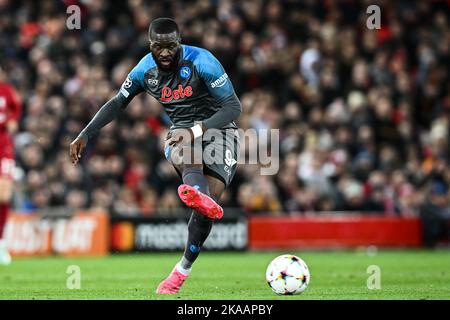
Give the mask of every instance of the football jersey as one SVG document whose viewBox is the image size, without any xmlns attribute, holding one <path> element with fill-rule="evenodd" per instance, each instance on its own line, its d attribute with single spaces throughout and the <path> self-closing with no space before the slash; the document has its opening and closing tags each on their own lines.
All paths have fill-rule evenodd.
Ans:
<svg viewBox="0 0 450 320">
<path fill-rule="evenodd" d="M 120 94 L 129 99 L 144 91 L 158 100 L 163 106 L 173 124 L 173 128 L 184 128 L 193 126 L 195 122 L 204 120 L 210 117 L 222 107 L 220 103 L 234 94 L 234 89 L 228 76 L 221 64 L 208 50 L 188 45 L 181 45 L 177 66 L 171 71 L 159 70 L 151 52 L 144 56 L 128 75 L 121 87 Z M 235 122 L 230 122 L 225 128 L 237 128 Z"/>
<path fill-rule="evenodd" d="M 7 123 L 12 120 L 19 121 L 21 110 L 21 101 L 15 89 L 9 84 L 4 82 L 0 82 L 0 176 L 7 176 L 11 177 L 13 166 L 10 160 L 14 158 L 14 152 L 13 137 L 8 132 L 6 126 Z"/>
<path fill-rule="evenodd" d="M 15 120 L 18 121 L 20 116 L 21 108 L 21 102 L 19 97 L 14 88 L 10 85 L 4 82 L 0 82 L 0 132 L 6 132 L 6 123 L 11 120 Z"/>
</svg>

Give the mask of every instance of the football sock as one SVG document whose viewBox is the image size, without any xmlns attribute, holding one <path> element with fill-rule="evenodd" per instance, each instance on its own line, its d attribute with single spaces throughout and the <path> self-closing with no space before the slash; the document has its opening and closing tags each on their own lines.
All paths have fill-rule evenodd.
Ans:
<svg viewBox="0 0 450 320">
<path fill-rule="evenodd" d="M 191 186 L 195 188 L 201 192 L 207 195 L 209 195 L 209 189 L 207 180 L 204 175 L 203 173 L 203 169 L 202 168 L 194 167 L 188 167 L 190 168 L 186 168 L 183 172 L 182 177 L 184 183 Z"/>
<path fill-rule="evenodd" d="M 180 266 L 186 270 L 190 270 L 194 262 L 197 258 L 200 252 L 202 246 L 204 242 L 207 238 L 210 233 L 213 224 L 213 220 L 198 213 L 193 211 L 190 219 L 188 225 L 188 239 L 182 260 L 180 262 Z"/>
<path fill-rule="evenodd" d="M 213 220 L 194 211 L 193 210 L 188 225 L 188 239 L 183 257 L 179 264 L 181 268 L 190 271 L 192 265 L 198 256 L 200 252 L 201 247 L 208 236 L 211 230 L 213 224 Z M 185 169 L 182 176 L 184 183 L 193 187 L 205 194 L 209 196 L 209 189 L 207 180 L 204 175 L 202 168 L 193 167 Z M 183 273 L 181 269 L 179 271 Z"/>
<path fill-rule="evenodd" d="M 190 262 L 188 261 L 183 257 L 181 261 L 177 264 L 176 269 L 181 273 L 186 276 L 188 276 L 190 273 L 192 268 L 188 268 L 188 269 L 183 267 L 183 265 L 190 264 Z"/>
<path fill-rule="evenodd" d="M 6 221 L 9 209 L 9 204 L 0 204 L 0 239 L 3 239 L 3 234 L 4 228 L 6 224 Z"/>
</svg>

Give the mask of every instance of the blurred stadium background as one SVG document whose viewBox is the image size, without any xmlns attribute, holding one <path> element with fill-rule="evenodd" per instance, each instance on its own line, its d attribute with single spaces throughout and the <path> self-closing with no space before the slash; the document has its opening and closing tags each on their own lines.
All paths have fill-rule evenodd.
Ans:
<svg viewBox="0 0 450 320">
<path fill-rule="evenodd" d="M 179 23 L 184 43 L 204 47 L 212 52 L 224 65 L 242 102 L 243 112 L 237 123 L 243 129 L 280 129 L 280 171 L 274 176 L 260 176 L 258 166 L 240 165 L 233 183 L 222 199 L 226 218 L 217 224 L 207 244 L 210 249 L 241 250 L 249 249 L 332 248 L 365 246 L 404 247 L 440 246 L 449 244 L 450 198 L 449 133 L 450 105 L 449 56 L 450 50 L 449 1 L 324 1 L 264 0 L 129 1 L 74 0 L 20 1 L 0 0 L 0 62 L 7 79 L 19 92 L 23 102 L 20 130 L 15 137 L 16 157 L 15 183 L 10 220 L 5 231 L 9 248 L 14 255 L 71 254 L 105 254 L 111 251 L 129 251 L 181 250 L 184 245 L 187 214 L 175 193 L 180 181 L 163 154 L 162 141 L 170 122 L 156 100 L 144 94 L 135 98 L 121 118 L 106 127 L 90 142 L 79 166 L 72 166 L 69 157 L 69 144 L 104 103 L 115 94 L 131 69 L 148 50 L 147 29 L 153 18 L 171 16 Z M 373 3 L 381 7 L 381 29 L 368 30 L 366 8 Z M 68 31 L 66 8 L 77 4 L 81 9 L 81 29 Z"/>
</svg>

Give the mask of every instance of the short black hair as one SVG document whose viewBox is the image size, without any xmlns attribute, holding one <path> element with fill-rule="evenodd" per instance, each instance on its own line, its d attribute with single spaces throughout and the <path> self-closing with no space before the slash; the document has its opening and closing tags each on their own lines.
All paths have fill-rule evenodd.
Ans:
<svg viewBox="0 0 450 320">
<path fill-rule="evenodd" d="M 148 33 L 149 39 L 151 36 L 152 32 L 159 34 L 164 34 L 171 33 L 175 31 L 179 36 L 179 29 L 177 24 L 174 19 L 162 17 L 164 18 L 158 18 L 152 21 L 149 27 Z"/>
</svg>

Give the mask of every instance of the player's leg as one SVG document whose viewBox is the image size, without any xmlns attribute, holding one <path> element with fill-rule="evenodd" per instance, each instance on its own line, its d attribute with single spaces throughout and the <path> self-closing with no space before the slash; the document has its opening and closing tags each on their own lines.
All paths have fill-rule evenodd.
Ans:
<svg viewBox="0 0 450 320">
<path fill-rule="evenodd" d="M 156 290 L 157 294 L 174 294 L 178 292 L 191 271 L 192 265 L 199 255 L 201 247 L 211 231 L 213 223 L 213 219 L 201 212 L 193 210 L 188 224 L 188 238 L 183 256 L 180 262 L 176 264 L 172 271 L 166 279 L 161 282 Z M 192 207 L 200 208 L 204 202 L 218 206 L 215 201 L 210 198 L 210 190 L 213 190 L 212 197 L 218 200 L 222 192 L 218 186 L 221 182 L 224 188 L 225 184 L 220 181 L 216 182 L 210 179 L 216 179 L 204 175 L 203 170 L 203 165 L 196 165 L 180 163 L 179 159 L 174 159 L 178 152 L 166 149 L 166 158 L 172 163 L 179 174 L 182 178 L 183 182 L 179 189 L 179 194 L 181 199 L 188 199 L 187 204 L 193 203 Z"/>
<path fill-rule="evenodd" d="M 206 162 L 202 171 L 207 182 L 210 197 L 216 203 L 218 203 L 223 193 L 233 178 L 236 171 L 236 161 L 231 161 L 237 158 L 237 153 L 239 149 L 239 142 L 235 137 L 234 132 L 221 132 L 223 139 L 216 139 L 205 144 L 211 146 L 220 156 L 222 160 L 214 162 L 212 158 L 208 158 L 208 154 L 203 154 L 203 160 Z M 179 264 L 181 273 L 189 274 L 193 263 L 197 258 L 203 245 L 210 233 L 214 220 L 209 216 L 193 211 L 188 226 L 188 239 L 183 257 Z"/>
<path fill-rule="evenodd" d="M 208 217 L 198 213 L 194 210 L 191 215 L 188 225 L 188 237 L 183 257 L 179 265 L 180 266 L 179 271 L 189 275 L 193 262 L 194 263 L 198 256 L 203 245 L 210 233 L 213 225 L 214 219 Z M 207 180 L 211 198 L 218 202 L 225 189 L 225 183 L 217 178 L 209 175 L 205 175 L 206 180 Z"/>
<path fill-rule="evenodd" d="M 221 197 L 226 188 L 226 186 L 224 182 L 220 179 L 207 173 L 205 176 L 208 182 L 210 193 L 211 198 L 217 202 L 219 203 Z"/>
<path fill-rule="evenodd" d="M 213 219 L 193 209 L 188 225 L 188 238 L 183 256 L 181 260 L 174 268 L 170 274 L 165 280 L 161 282 L 156 291 L 159 294 L 173 294 L 177 293 L 191 272 L 192 265 L 197 258 L 204 243 L 211 231 L 213 224 Z M 193 188 L 190 192 L 195 193 L 198 197 L 189 201 L 201 201 L 205 197 L 209 197 L 210 193 L 209 180 L 215 179 L 204 175 L 202 166 L 191 166 L 176 166 L 177 171 L 180 171 L 184 184 L 181 186 L 189 186 Z M 220 183 L 225 186 L 221 181 L 217 182 L 212 182 L 211 185 L 213 192 L 211 195 L 214 199 L 218 199 L 222 192 L 218 186 Z M 215 205 L 219 206 L 211 198 Z"/>
<path fill-rule="evenodd" d="M 12 182 L 9 178 L 2 176 L 0 176 L 0 240 L 4 239 L 3 238 L 4 232 L 4 227 L 5 227 L 9 209 L 9 204 L 11 199 L 12 193 Z"/>
<path fill-rule="evenodd" d="M 7 250 L 6 245 L 4 238 L 4 231 L 6 224 L 9 211 L 10 202 L 12 197 L 13 182 L 12 177 L 12 173 L 14 165 L 14 160 L 6 158 L 0 158 L 0 265 L 7 265 L 11 263 L 11 257 Z"/>
<path fill-rule="evenodd" d="M 204 169 L 203 162 L 201 165 L 189 164 L 184 164 L 176 166 L 177 170 L 182 172 L 183 185 L 179 187 L 180 198 L 190 207 L 194 209 L 191 215 L 188 225 L 188 238 L 183 257 L 179 265 L 179 271 L 188 276 L 192 265 L 199 255 L 200 250 L 211 231 L 214 219 L 218 217 L 212 213 L 218 206 L 220 209 L 220 219 L 223 214 L 223 210 L 217 203 L 226 187 L 226 180 L 218 172 L 223 169 L 221 164 L 217 165 L 211 162 Z M 201 208 L 206 209 L 206 212 L 202 212 Z"/>
<path fill-rule="evenodd" d="M 202 142 L 201 150 L 202 160 L 204 166 L 203 170 L 199 170 L 198 174 L 202 175 L 203 172 L 210 177 L 208 185 L 215 188 L 213 197 L 205 197 L 200 193 L 196 192 L 192 187 L 184 185 L 179 186 L 179 195 L 181 200 L 189 207 L 193 208 L 198 212 L 210 218 L 219 219 L 223 216 L 223 209 L 217 204 L 217 200 L 223 190 L 231 181 L 236 171 L 236 167 L 239 150 L 239 137 L 236 129 L 229 129 L 221 130 L 212 128 Z"/>
<path fill-rule="evenodd" d="M 177 293 L 191 272 L 193 264 L 200 254 L 200 250 L 210 233 L 213 225 L 214 219 L 208 217 L 193 210 L 188 225 L 188 238 L 183 256 L 180 262 L 176 264 L 176 265 L 170 274 L 165 280 L 161 282 L 156 291 L 159 294 L 173 294 Z M 212 198 L 218 201 L 225 188 L 225 184 L 217 178 L 206 175 L 204 176 L 208 183 L 208 188 L 210 191 Z"/>
<path fill-rule="evenodd" d="M 185 188 L 192 193 L 183 194 L 183 189 L 179 193 L 182 200 L 190 207 L 190 201 L 196 202 L 213 203 L 218 206 L 218 202 L 226 186 L 226 182 L 229 182 L 234 174 L 230 175 L 224 169 L 224 162 L 217 164 L 207 160 L 207 167 L 192 167 L 188 165 L 174 165 L 177 171 L 181 174 L 185 186 L 190 186 L 190 189 Z M 191 215 L 188 225 L 188 239 L 182 259 L 174 268 L 171 273 L 158 287 L 156 292 L 160 294 L 172 294 L 177 293 L 191 272 L 192 265 L 197 258 L 204 243 L 211 231 L 213 223 L 213 219 L 207 215 L 208 212 L 197 212 L 200 210 L 194 210 Z M 174 160 L 170 150 L 166 147 L 166 158 L 173 163 L 180 163 L 179 159 Z M 187 198 L 188 202 L 183 200 L 183 196 L 189 197 L 194 192 L 196 196 L 200 194 L 200 198 Z M 221 141 L 217 140 L 214 142 L 220 147 L 216 150 L 223 150 Z M 206 180 L 207 184 L 203 187 L 197 185 L 200 180 L 203 186 Z M 206 205 L 202 209 L 207 209 L 211 207 Z M 223 159 L 227 158 L 223 151 Z M 206 170 L 207 174 L 203 174 Z"/>
<path fill-rule="evenodd" d="M 208 182 L 205 177 L 203 170 L 202 154 L 202 146 L 201 141 L 193 144 L 189 150 L 185 146 L 181 145 L 171 146 L 168 145 L 168 140 L 166 140 L 165 151 L 165 155 L 175 168 L 183 180 L 183 184 L 178 187 L 178 194 L 180 198 L 186 205 L 199 213 L 211 218 L 220 219 L 223 215 L 223 210 L 210 196 L 208 186 Z M 182 129 L 174 129 L 178 130 Z"/>
</svg>

